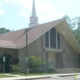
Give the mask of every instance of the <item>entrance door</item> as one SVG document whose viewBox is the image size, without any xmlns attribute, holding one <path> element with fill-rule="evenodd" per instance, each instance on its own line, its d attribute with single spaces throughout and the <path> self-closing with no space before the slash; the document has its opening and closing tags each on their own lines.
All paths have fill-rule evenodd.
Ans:
<svg viewBox="0 0 80 80">
<path fill-rule="evenodd" d="M 48 57 L 49 61 L 49 68 L 54 70 L 55 68 L 55 53 L 51 52 L 48 53 L 49 59 Z"/>
</svg>

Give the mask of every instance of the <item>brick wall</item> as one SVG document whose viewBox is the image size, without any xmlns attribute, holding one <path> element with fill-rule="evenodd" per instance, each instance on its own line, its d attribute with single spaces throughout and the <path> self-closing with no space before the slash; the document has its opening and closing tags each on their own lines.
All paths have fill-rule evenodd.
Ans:
<svg viewBox="0 0 80 80">
<path fill-rule="evenodd" d="M 61 53 L 57 53 L 56 56 L 56 63 L 57 61 L 56 67 L 56 71 L 60 73 L 65 73 L 63 72 L 67 73 L 72 72 L 77 72 L 79 68 L 78 69 L 79 65 L 79 55 L 70 45 L 65 39 L 62 34 L 61 36 L 61 50 L 62 52 Z M 57 64 L 58 64 L 58 65 L 57 66 Z M 76 68 L 77 68 L 77 69 L 76 70 Z"/>
<path fill-rule="evenodd" d="M 44 39 L 44 36 L 41 36 L 41 37 L 29 44 L 27 48 L 28 56 L 28 57 L 32 56 L 41 57 L 43 60 L 45 57 L 45 55 L 43 53 L 43 48 L 44 46 L 43 45 L 44 41 L 43 43 Z M 26 59 L 25 61 L 26 57 L 26 47 L 25 47 L 19 50 L 19 63 L 21 70 L 21 72 L 25 72 L 26 70 Z"/>
<path fill-rule="evenodd" d="M 57 53 L 55 54 L 56 58 L 55 57 L 56 60 L 56 68 L 63 68 L 63 54 L 61 53 Z"/>
<path fill-rule="evenodd" d="M 5 54 L 10 54 L 14 59 L 17 58 L 18 58 L 18 50 L 16 49 L 12 49 L 4 48 L 0 48 L 0 58 L 3 57 L 4 54 L 7 53 Z M 2 62 L 0 62 L 0 73 L 2 70 L 1 71 L 2 68 Z"/>
<path fill-rule="evenodd" d="M 59 64 L 55 66 L 57 67 L 55 68 L 73 68 L 78 67 L 79 61 L 79 54 L 75 51 L 74 50 L 65 39 L 61 34 L 61 51 L 63 52 L 59 53 L 56 53 L 56 62 Z M 28 55 L 28 57 L 33 56 L 40 57 L 44 60 L 46 61 L 46 53 L 44 49 L 45 49 L 45 40 L 44 36 L 41 36 L 41 37 L 34 41 L 28 45 L 28 51 L 27 49 Z M 25 61 L 26 57 L 26 47 L 25 47 L 19 50 L 19 64 L 21 68 L 21 71 L 24 72 L 26 71 L 26 59 Z M 47 65 L 46 63 L 45 67 L 43 64 L 42 68 L 43 70 L 43 68 L 46 69 L 47 69 L 46 65 Z"/>
<path fill-rule="evenodd" d="M 0 57 L 2 57 L 4 53 L 10 54 L 13 58 L 18 58 L 18 50 L 16 49 L 12 49 L 4 48 L 0 48 Z"/>
<path fill-rule="evenodd" d="M 61 34 L 61 44 L 62 48 L 63 60 L 63 67 L 66 68 L 74 68 L 79 66 L 79 55 L 70 45 Z"/>
</svg>

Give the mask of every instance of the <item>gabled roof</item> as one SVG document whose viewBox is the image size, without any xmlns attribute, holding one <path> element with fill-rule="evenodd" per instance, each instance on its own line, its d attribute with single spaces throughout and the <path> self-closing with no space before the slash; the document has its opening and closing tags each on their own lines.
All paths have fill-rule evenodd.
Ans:
<svg viewBox="0 0 80 80">
<path fill-rule="evenodd" d="M 3 40 L 5 42 L 3 44 L 0 44 L 0 47 L 5 47 L 6 45 L 6 48 L 15 48 L 16 49 L 21 48 L 27 45 L 25 45 L 26 43 L 26 34 L 25 29 L 27 28 L 23 29 L 11 32 L 3 34 L 0 34 L 0 43 L 2 43 Z M 56 26 L 56 25 L 62 21 L 62 19 L 58 20 L 46 23 L 38 25 L 35 26 L 35 27 L 28 31 L 28 44 L 29 44 L 35 40 L 47 31 L 52 27 Z M 7 41 L 11 43 L 9 44 L 7 44 Z M 13 44 L 16 46 L 11 45 Z"/>
<path fill-rule="evenodd" d="M 75 50 L 78 52 L 80 52 L 80 47 L 77 41 L 74 36 L 70 30 L 70 28 L 68 26 L 66 21 L 62 19 L 58 19 L 60 20 L 57 20 L 50 22 L 42 24 L 36 25 L 35 27 L 28 31 L 28 42 L 27 40 L 28 44 L 29 44 L 37 39 L 49 30 L 54 27 L 61 33 L 64 34 L 62 33 L 66 32 L 66 35 L 63 35 L 68 42 L 73 48 L 75 51 L 74 47 L 75 48 L 72 42 L 71 41 L 72 39 L 73 41 L 77 47 L 78 49 Z M 5 34 L 1 34 L 0 37 L 0 47 L 5 48 L 9 48 L 18 49 L 22 48 L 26 46 L 26 34 L 25 29 L 27 28 L 16 31 L 10 32 Z M 68 37 L 67 33 L 68 34 L 71 36 Z M 69 37 L 71 37 L 71 39 L 70 41 Z"/>
</svg>

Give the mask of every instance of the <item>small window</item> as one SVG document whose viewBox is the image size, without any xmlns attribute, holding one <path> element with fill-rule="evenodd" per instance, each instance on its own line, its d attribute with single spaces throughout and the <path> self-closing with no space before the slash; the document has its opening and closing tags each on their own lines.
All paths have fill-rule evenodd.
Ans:
<svg viewBox="0 0 80 80">
<path fill-rule="evenodd" d="M 49 35 L 47 31 L 45 35 L 46 47 L 49 47 Z"/>
</svg>

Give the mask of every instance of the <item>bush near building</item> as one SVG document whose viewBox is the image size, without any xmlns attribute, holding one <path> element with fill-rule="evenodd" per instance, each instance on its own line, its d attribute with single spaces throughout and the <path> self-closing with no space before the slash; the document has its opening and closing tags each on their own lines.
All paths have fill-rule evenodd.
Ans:
<svg viewBox="0 0 80 80">
<path fill-rule="evenodd" d="M 45 63 L 42 59 L 42 58 L 34 56 L 33 56 L 29 57 L 29 59 L 28 65 L 29 69 L 33 72 L 37 72 L 39 68 L 40 68 L 42 64 L 46 64 Z"/>
</svg>

